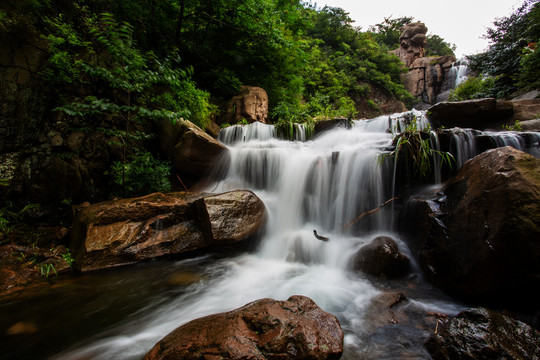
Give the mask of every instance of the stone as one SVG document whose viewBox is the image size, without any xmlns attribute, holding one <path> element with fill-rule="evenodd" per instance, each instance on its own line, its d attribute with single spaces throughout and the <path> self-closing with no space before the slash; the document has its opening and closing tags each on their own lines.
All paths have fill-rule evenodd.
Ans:
<svg viewBox="0 0 540 360">
<path fill-rule="evenodd" d="M 184 192 L 163 194 L 157 193 L 137 198 L 109 201 L 76 208 L 70 244 L 75 262 L 74 267 L 83 272 L 138 262 L 165 255 L 176 255 L 211 247 L 234 244 L 250 239 L 263 229 L 266 221 L 266 209 L 261 200 L 249 191 L 235 191 L 216 195 Z"/>
<path fill-rule="evenodd" d="M 463 311 L 438 329 L 437 333 L 431 335 L 425 345 L 434 360 L 467 359 L 501 359 L 540 359 L 540 332 L 528 325 L 505 315 L 483 308 L 474 308 Z"/>
<path fill-rule="evenodd" d="M 222 121 L 231 124 L 231 125 L 236 124 L 244 119 L 250 123 L 257 122 L 268 123 L 268 96 L 266 92 L 263 88 L 252 86 L 242 86 L 240 94 L 234 97 L 227 103 L 225 116 Z"/>
<path fill-rule="evenodd" d="M 352 124 L 351 121 L 343 117 L 343 118 L 328 119 L 324 119 L 316 121 L 314 127 L 315 135 L 334 129 L 338 127 L 349 128 L 351 128 Z"/>
<path fill-rule="evenodd" d="M 416 59 L 424 57 L 425 51 L 425 47 L 427 44 L 427 39 L 426 34 L 428 30 L 424 23 L 417 22 L 404 25 L 401 30 L 403 32 L 400 36 L 400 47 L 393 52 L 409 67 Z"/>
<path fill-rule="evenodd" d="M 512 121 L 519 121 L 536 120 L 540 119 L 540 98 L 536 98 L 534 99 L 528 99 L 512 100 L 511 103 L 513 107 L 513 112 Z"/>
<path fill-rule="evenodd" d="M 432 127 L 437 128 L 443 126 L 447 128 L 458 127 L 482 130 L 489 128 L 495 128 L 507 123 L 512 117 L 514 111 L 514 107 L 510 101 L 501 100 L 497 100 L 493 98 L 478 99 L 455 102 L 440 102 L 428 109 L 427 115 Z"/>
<path fill-rule="evenodd" d="M 540 287 L 540 159 L 510 147 L 503 147 L 487 151 L 466 162 L 456 175 L 447 181 L 439 192 L 421 194 L 411 199 L 402 212 L 400 223 L 401 231 L 406 233 L 411 249 L 418 254 L 419 263 L 427 279 L 445 291 L 465 299 L 482 299 L 519 307 L 523 311 L 530 306 L 533 312 L 538 306 L 537 299 L 531 298 L 531 290 Z"/>
<path fill-rule="evenodd" d="M 85 136 L 84 132 L 80 131 L 76 131 L 68 135 L 68 136 L 65 142 L 67 147 L 72 151 L 76 152 L 80 150 L 82 146 Z"/>
<path fill-rule="evenodd" d="M 415 59 L 409 66 L 409 73 L 402 75 L 402 80 L 406 89 L 416 98 L 423 103 L 428 104 L 435 104 L 439 95 L 444 89 L 444 85 L 447 81 L 450 68 L 455 60 L 455 56 L 425 57 Z M 420 108 L 417 104 L 416 108 Z"/>
<path fill-rule="evenodd" d="M 212 315 L 194 320 L 178 328 L 156 344 L 145 356 L 143 360 L 208 359 L 282 360 L 287 359 L 308 359 L 312 360 L 325 359 L 339 359 L 343 351 L 343 333 L 336 317 L 320 309 L 313 300 L 303 296 L 292 296 L 286 301 L 278 301 L 268 298 L 255 301 L 233 311 Z"/>
<path fill-rule="evenodd" d="M 199 178 L 209 174 L 217 162 L 228 154 L 228 150 L 225 146 L 191 122 L 186 120 L 176 120 L 174 123 L 168 120 L 164 120 L 159 123 L 158 135 L 160 142 L 161 151 L 170 158 L 174 166 L 179 172 L 189 174 Z"/>
<path fill-rule="evenodd" d="M 354 265 L 355 270 L 360 270 L 367 274 L 392 278 L 402 277 L 408 273 L 410 269 L 410 261 L 406 256 L 399 252 L 397 243 L 389 237 L 385 236 L 379 236 L 373 240 L 370 244 L 364 246 L 359 250 L 354 259 Z"/>
<path fill-rule="evenodd" d="M 540 132 L 540 119 L 535 119 L 537 120 L 530 120 L 522 121 L 521 120 L 520 125 L 523 131 L 529 131 Z"/>
</svg>

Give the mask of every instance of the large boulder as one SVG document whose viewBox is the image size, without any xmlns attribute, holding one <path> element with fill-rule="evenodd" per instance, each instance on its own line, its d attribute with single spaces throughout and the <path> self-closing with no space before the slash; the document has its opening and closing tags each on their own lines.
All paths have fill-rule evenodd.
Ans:
<svg viewBox="0 0 540 360">
<path fill-rule="evenodd" d="M 252 86 L 242 86 L 240 94 L 232 98 L 226 105 L 226 112 L 222 121 L 231 124 L 235 124 L 244 119 L 250 123 L 257 122 L 267 123 L 268 119 L 268 96 L 266 92 L 263 88 Z"/>
<path fill-rule="evenodd" d="M 214 166 L 224 155 L 228 154 L 228 150 L 225 146 L 191 122 L 186 120 L 179 120 L 172 122 L 168 120 L 162 120 L 158 125 L 158 133 L 162 152 L 170 158 L 174 166 L 178 171 L 192 175 L 199 178 L 208 174 Z"/>
<path fill-rule="evenodd" d="M 466 298 L 480 298 L 518 304 L 522 307 L 527 304 L 537 307 L 537 300 L 531 296 L 532 289 L 540 287 L 540 160 L 532 156 L 511 147 L 504 147 L 487 151 L 468 161 L 455 176 L 446 182 L 440 191 L 421 195 L 411 199 L 402 214 L 401 226 L 408 234 L 410 245 L 418 254 L 420 265 L 429 280 L 444 290 Z"/>
<path fill-rule="evenodd" d="M 377 276 L 381 276 L 391 278 L 401 277 L 407 274 L 410 269 L 410 261 L 406 256 L 399 252 L 397 242 L 388 236 L 378 236 L 371 243 L 362 247 L 358 252 L 354 258 L 354 262 L 353 266 L 355 270 L 360 270 L 365 273 Z"/>
<path fill-rule="evenodd" d="M 427 115 L 430 122 L 434 128 L 438 128 L 442 126 L 449 128 L 455 127 L 470 128 L 481 130 L 488 128 L 500 128 L 502 124 L 508 123 L 512 118 L 514 110 L 512 102 L 503 100 L 497 100 L 493 98 L 486 98 L 482 99 L 470 100 L 455 102 L 441 102 L 429 108 Z"/>
<path fill-rule="evenodd" d="M 425 345 L 434 360 L 468 359 L 472 360 L 535 359 L 540 359 L 540 333 L 529 325 L 499 313 L 483 308 L 465 310 L 439 328 L 427 341 Z"/>
<path fill-rule="evenodd" d="M 280 360 L 287 359 L 340 359 L 343 349 L 343 333 L 336 317 L 323 311 L 309 298 L 302 296 L 292 296 L 286 301 L 278 301 L 271 299 L 262 299 L 248 304 L 230 312 L 212 315 L 194 320 L 176 329 L 155 345 L 145 356 L 143 360 L 210 359 Z"/>
<path fill-rule="evenodd" d="M 234 191 L 216 195 L 188 193 L 151 194 L 143 197 L 104 202 L 77 208 L 71 238 L 71 247 L 75 261 L 75 267 L 82 271 L 87 271 L 138 262 L 147 259 L 165 255 L 179 254 L 212 246 L 231 244 L 246 240 L 255 235 L 263 228 L 266 218 L 265 206 L 259 198 L 250 191 Z"/>
</svg>

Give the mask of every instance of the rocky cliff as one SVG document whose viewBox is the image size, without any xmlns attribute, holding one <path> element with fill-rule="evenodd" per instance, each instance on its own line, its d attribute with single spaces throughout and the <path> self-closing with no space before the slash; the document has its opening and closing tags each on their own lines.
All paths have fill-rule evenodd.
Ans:
<svg viewBox="0 0 540 360">
<path fill-rule="evenodd" d="M 402 80 L 406 89 L 416 98 L 418 102 L 415 108 L 420 109 L 425 109 L 439 101 L 438 95 L 448 90 L 449 73 L 453 63 L 456 59 L 452 55 L 437 57 L 425 57 L 425 47 L 427 44 L 427 27 L 422 22 L 416 22 L 404 26 L 400 38 L 400 47 L 393 51 L 405 64 L 409 68 L 409 72 L 402 76 Z"/>
</svg>

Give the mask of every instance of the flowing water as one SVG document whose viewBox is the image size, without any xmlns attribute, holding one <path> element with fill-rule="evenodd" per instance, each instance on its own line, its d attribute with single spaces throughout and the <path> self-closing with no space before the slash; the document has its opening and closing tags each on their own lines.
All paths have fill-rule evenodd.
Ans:
<svg viewBox="0 0 540 360">
<path fill-rule="evenodd" d="M 247 126 L 233 126 L 221 132 L 220 140 L 230 148 L 230 165 L 214 176 L 220 179 L 205 191 L 221 192 L 237 189 L 251 189 L 264 201 L 268 212 L 268 226 L 257 250 L 238 254 L 210 254 L 200 258 L 171 261 L 162 260 L 58 281 L 43 294 L 24 303 L 2 304 L 0 310 L 5 314 L 2 325 L 10 329 L 18 323 L 34 325 L 34 331 L 5 337 L 7 351 L 0 358 L 98 359 L 140 359 L 155 343 L 177 327 L 195 318 L 237 308 L 249 302 L 266 297 L 282 300 L 296 294 L 309 296 L 322 308 L 338 317 L 345 333 L 344 359 L 375 359 L 430 358 L 422 344 L 436 326 L 436 319 L 428 317 L 430 313 L 456 314 L 461 306 L 424 282 L 416 266 L 411 275 L 401 280 L 389 281 L 368 277 L 351 269 L 351 261 L 358 249 L 378 235 L 389 235 L 397 241 L 402 252 L 410 256 L 409 250 L 396 232 L 392 205 L 354 222 L 358 215 L 375 208 L 394 196 L 393 166 L 381 164 L 381 157 L 392 145 L 392 132 L 405 128 L 414 116 L 420 129 L 428 125 L 422 113 L 414 112 L 404 115 L 384 116 L 366 121 L 355 121 L 350 129 L 337 128 L 308 141 L 287 141 L 277 138 L 274 126 L 257 123 Z M 409 300 L 403 307 L 404 316 L 398 321 L 386 319 L 390 304 L 377 306 L 379 300 L 397 291 L 404 293 Z M 476 150 L 462 145 L 461 163 Z M 313 230 L 331 240 L 323 242 L 315 238 Z M 305 133 L 297 129 L 301 139 L 305 140 Z M 22 342 L 29 344 L 20 349 Z"/>
</svg>

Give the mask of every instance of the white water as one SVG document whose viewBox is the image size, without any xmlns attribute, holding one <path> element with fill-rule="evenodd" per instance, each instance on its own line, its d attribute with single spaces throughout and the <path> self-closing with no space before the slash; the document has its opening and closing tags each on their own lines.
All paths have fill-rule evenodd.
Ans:
<svg viewBox="0 0 540 360">
<path fill-rule="evenodd" d="M 392 142 L 392 131 L 407 127 L 407 121 L 396 115 L 380 117 L 369 121 L 355 121 L 351 129 L 338 129 L 330 131 L 311 141 L 283 141 L 278 139 L 272 126 L 257 123 L 239 128 L 231 127 L 220 134 L 220 139 L 230 145 L 231 163 L 227 174 L 222 175 L 222 180 L 210 187 L 207 191 L 220 192 L 236 189 L 251 189 L 264 201 L 268 212 L 268 224 L 266 233 L 257 252 L 218 261 L 207 270 L 212 275 L 209 280 L 193 285 L 187 294 L 142 309 L 136 318 L 104 333 L 88 343 L 54 357 L 56 359 L 139 359 L 158 341 L 177 327 L 195 318 L 236 308 L 255 300 L 266 297 L 282 300 L 296 294 L 310 296 L 321 308 L 338 316 L 345 333 L 345 358 L 356 358 L 371 351 L 383 351 L 380 344 L 372 348 L 366 339 L 364 316 L 371 301 L 382 292 L 368 279 L 350 268 L 351 259 L 359 248 L 381 234 L 389 235 L 398 241 L 401 251 L 408 254 L 408 250 L 396 234 L 392 233 L 392 214 L 386 208 L 357 223 L 348 226 L 359 214 L 377 207 L 392 196 L 391 170 L 380 165 L 379 157 Z M 460 308 L 450 303 L 421 299 L 413 299 L 412 304 L 433 312 L 456 313 Z M 420 113 L 413 113 L 418 119 L 419 128 L 426 127 L 426 121 Z M 318 241 L 313 234 L 316 229 L 319 234 L 331 238 L 328 242 Z M 424 355 L 420 342 L 418 357 Z"/>
<path fill-rule="evenodd" d="M 455 88 L 468 79 L 468 74 L 469 70 L 468 66 L 469 64 L 466 59 L 460 59 L 452 64 L 452 66 L 449 71 L 449 80 L 451 83 L 449 87 L 451 89 Z"/>
</svg>

